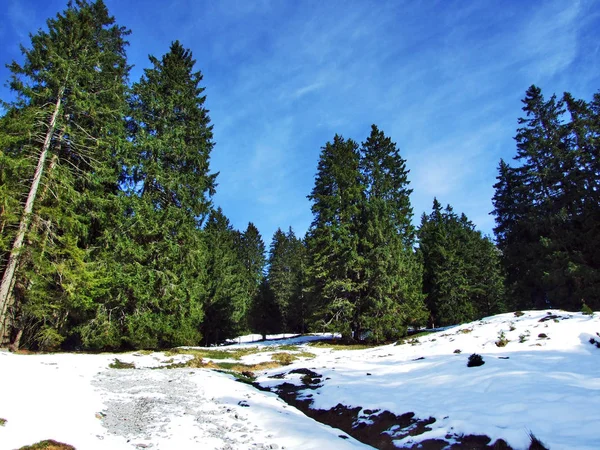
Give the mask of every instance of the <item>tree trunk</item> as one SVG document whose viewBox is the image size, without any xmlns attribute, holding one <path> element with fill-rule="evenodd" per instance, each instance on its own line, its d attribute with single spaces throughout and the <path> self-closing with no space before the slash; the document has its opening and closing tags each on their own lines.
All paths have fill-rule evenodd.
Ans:
<svg viewBox="0 0 600 450">
<path fill-rule="evenodd" d="M 60 110 L 62 98 L 64 91 L 64 86 L 60 91 L 56 101 L 54 109 L 43 144 L 25 206 L 7 264 L 0 286 L 0 342 L 6 342 L 10 331 L 10 327 L 7 318 L 7 313 L 12 304 L 14 297 L 11 293 L 15 272 L 18 262 L 24 239 L 29 227 L 34 203 L 42 176 L 50 145 L 56 126 L 57 118 Z"/>
</svg>

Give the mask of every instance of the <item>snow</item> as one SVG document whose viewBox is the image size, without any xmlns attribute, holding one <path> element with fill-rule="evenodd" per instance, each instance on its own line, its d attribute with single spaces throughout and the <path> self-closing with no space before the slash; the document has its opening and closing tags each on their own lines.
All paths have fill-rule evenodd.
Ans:
<svg viewBox="0 0 600 450">
<path fill-rule="evenodd" d="M 234 380 L 231 376 L 204 369 L 152 369 L 166 364 L 169 359 L 159 352 L 147 355 L 139 353 L 87 355 L 80 354 L 18 355 L 2 352 L 0 356 L 0 385 L 4 386 L 0 408 L 0 418 L 8 419 L 4 427 L 0 427 L 0 450 L 14 449 L 43 440 L 52 439 L 72 445 L 78 449 L 131 449 L 140 447 L 177 450 L 191 448 L 214 449 L 230 448 L 239 449 L 298 448 L 319 450 L 323 448 L 358 449 L 369 447 L 351 438 L 341 439 L 343 432 L 315 422 L 282 401 L 274 394 L 260 391 Z M 111 409 L 115 403 L 122 405 L 122 411 L 113 418 L 123 422 L 112 428 L 120 434 L 118 436 L 102 425 L 109 417 L 104 412 Z M 115 357 L 124 362 L 134 362 L 139 369 L 107 369 Z M 188 356 L 178 354 L 176 359 L 185 360 Z"/>
<path fill-rule="evenodd" d="M 312 391 L 313 408 L 329 409 L 340 403 L 349 407 L 388 410 L 398 415 L 413 411 L 418 419 L 436 418 L 429 432 L 394 441 L 399 446 L 409 446 L 426 439 L 443 438 L 448 434 L 485 434 L 493 440 L 503 439 L 516 449 L 528 448 L 530 430 L 551 449 L 600 449 L 600 436 L 594 423 L 600 404 L 600 349 L 589 343 L 590 338 L 600 339 L 600 317 L 554 310 L 525 312 L 520 318 L 511 312 L 408 339 L 402 345 L 388 345 L 358 350 L 338 350 L 325 346 L 312 346 L 309 341 L 331 336 L 318 335 L 297 337 L 273 336 L 271 340 L 255 342 L 257 335 L 238 338 L 237 343 L 218 350 L 258 347 L 255 353 L 243 356 L 239 362 L 249 364 L 270 360 L 281 345 L 294 345 L 317 356 L 312 359 L 302 357 L 291 365 L 257 372 L 259 384 L 272 387 L 285 382 L 302 385 L 301 374 L 287 374 L 291 369 L 305 367 L 322 375 L 321 386 Z M 0 351 L 0 417 L 8 420 L 0 429 L 0 450 L 10 450 L 45 439 L 54 439 L 82 449 L 133 449 L 142 444 L 155 449 L 217 448 L 356 449 L 369 447 L 350 438 L 340 439 L 344 432 L 315 422 L 273 395 L 235 381 L 231 376 L 206 369 L 159 369 L 163 366 L 192 358 L 186 354 L 168 355 L 162 353 L 17 355 Z M 484 366 L 467 368 L 468 355 L 478 352 L 485 361 Z M 108 369 L 115 358 L 135 364 L 136 369 Z M 509 342 L 503 347 L 495 345 L 502 333 Z M 285 373 L 282 379 L 270 377 Z"/>
<path fill-rule="evenodd" d="M 600 449 L 600 435 L 593 423 L 600 404 L 600 350 L 588 342 L 600 330 L 600 319 L 594 317 L 560 311 L 527 312 L 520 318 L 511 313 L 500 315 L 417 338 L 419 342 L 383 346 L 365 350 L 321 351 L 319 357 L 309 362 L 308 367 L 318 372 L 327 380 L 314 397 L 313 408 L 329 409 L 340 403 L 352 407 L 387 410 L 399 415 L 410 411 L 423 420 L 431 416 L 437 419 L 431 432 L 395 442 L 398 447 L 426 439 L 443 438 L 450 431 L 459 434 L 487 434 L 493 441 L 502 438 L 515 448 L 528 448 L 530 430 L 552 449 Z M 468 368 L 466 363 L 470 353 L 483 355 L 484 366 Z M 269 386 L 288 381 L 269 379 L 269 375 L 279 371 L 274 369 L 257 380 Z M 509 341 L 505 347 L 496 346 L 501 331 Z M 558 319 L 539 322 L 550 314 L 558 315 Z M 528 336 L 526 342 L 519 342 L 519 335 Z M 542 333 L 549 338 L 537 337 Z M 453 353 L 460 348 L 461 354 Z"/>
</svg>

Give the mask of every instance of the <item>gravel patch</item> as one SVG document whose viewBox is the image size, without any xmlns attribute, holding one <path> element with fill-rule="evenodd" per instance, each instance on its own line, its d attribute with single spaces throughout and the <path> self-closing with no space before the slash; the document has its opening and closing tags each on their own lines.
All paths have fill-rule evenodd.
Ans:
<svg viewBox="0 0 600 450">
<path fill-rule="evenodd" d="M 97 415 L 109 433 L 126 438 L 129 443 L 138 448 L 164 448 L 161 443 L 169 442 L 171 448 L 175 448 L 177 442 L 198 444 L 198 448 L 210 448 L 226 450 L 243 449 L 272 450 L 285 448 L 275 443 L 263 442 L 255 442 L 259 427 L 248 422 L 244 409 L 249 407 L 241 401 L 238 406 L 224 405 L 210 395 L 210 387 L 203 388 L 193 381 L 194 370 L 188 369 L 157 370 L 143 369 L 108 370 L 98 373 L 93 382 L 94 387 L 99 390 L 104 399 L 105 409 Z"/>
</svg>

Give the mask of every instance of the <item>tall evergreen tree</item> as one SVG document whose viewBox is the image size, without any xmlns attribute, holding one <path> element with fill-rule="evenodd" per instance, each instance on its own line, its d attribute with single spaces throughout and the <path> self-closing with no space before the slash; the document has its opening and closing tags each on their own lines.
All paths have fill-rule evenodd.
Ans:
<svg viewBox="0 0 600 450">
<path fill-rule="evenodd" d="M 216 343 L 235 336 L 245 328 L 245 319 L 248 313 L 249 306 L 246 300 L 244 268 L 235 245 L 236 233 L 219 207 L 211 213 L 208 219 L 205 230 L 205 237 L 207 248 L 206 277 L 205 282 L 207 290 L 203 303 L 205 317 L 201 328 L 205 344 Z"/>
<path fill-rule="evenodd" d="M 246 305 L 244 308 L 250 316 L 252 312 L 252 305 L 256 302 L 265 274 L 266 257 L 265 254 L 265 245 L 259 231 L 254 224 L 250 222 L 244 232 L 238 234 L 238 238 L 236 244 L 240 260 L 244 268 L 245 298 Z M 243 319 L 248 322 L 245 328 L 250 329 L 252 324 L 251 316 Z"/>
<path fill-rule="evenodd" d="M 202 235 L 201 226 L 211 207 L 211 197 L 214 192 L 216 175 L 209 173 L 209 158 L 213 146 L 210 119 L 204 105 L 203 88 L 199 86 L 203 76 L 194 69 L 195 62 L 191 53 L 178 42 L 173 42 L 168 53 L 160 59 L 150 56 L 152 67 L 145 70 L 141 80 L 133 85 L 130 102 L 131 118 L 128 125 L 131 139 L 130 152 L 124 162 L 126 169 L 122 182 L 127 192 L 120 199 L 118 214 L 122 217 L 121 232 L 107 235 L 107 258 L 115 261 L 112 287 L 108 296 L 98 299 L 96 318 L 84 330 L 85 344 L 94 346 L 119 345 L 114 342 L 103 342 L 102 337 L 122 334 L 122 343 L 136 347 L 161 347 L 198 344 L 201 339 L 200 329 L 204 318 L 203 307 L 206 291 L 207 242 Z M 121 322 L 109 321 L 108 311 L 116 312 Z"/>
<path fill-rule="evenodd" d="M 356 328 L 355 320 L 357 303 L 364 280 L 360 279 L 360 259 L 358 253 L 358 223 L 361 203 L 363 199 L 362 178 L 359 168 L 359 155 L 357 142 L 335 135 L 333 142 L 329 142 L 322 148 L 314 188 L 308 197 L 313 203 L 311 208 L 314 217 L 307 239 L 307 243 L 311 260 L 308 268 L 312 294 L 317 300 L 322 319 L 321 326 L 329 326 L 349 339 Z"/>
<path fill-rule="evenodd" d="M 268 282 L 278 309 L 277 316 L 281 317 L 282 327 L 286 332 L 306 332 L 308 316 L 308 307 L 303 290 L 303 283 L 305 260 L 305 248 L 303 242 L 297 238 L 291 227 L 286 234 L 280 228 L 275 232 L 270 246 L 269 259 Z"/>
<path fill-rule="evenodd" d="M 86 309 L 100 282 L 101 275 L 93 263 L 93 250 L 101 231 L 106 197 L 116 193 L 119 168 L 114 156 L 122 135 L 122 117 L 125 111 L 124 96 L 128 71 L 125 56 L 127 30 L 116 25 L 102 1 L 76 0 L 61 14 L 47 21 L 47 29 L 31 36 L 31 48 L 22 48 L 24 64 L 13 62 L 9 67 L 12 73 L 11 87 L 17 94 L 17 99 L 11 106 L 10 116 L 24 122 L 35 119 L 23 128 L 31 137 L 22 141 L 31 154 L 37 155 L 37 164 L 31 176 L 26 198 L 0 285 L 0 335 L 6 344 L 11 329 L 9 319 L 16 311 L 21 323 L 12 322 L 18 338 L 23 330 L 23 316 L 31 319 L 27 331 L 33 341 L 50 346 L 60 343 L 71 320 L 76 319 L 77 310 Z M 42 184 L 52 190 L 53 196 L 39 196 Z"/>
<path fill-rule="evenodd" d="M 359 336 L 361 327 L 370 331 L 372 339 L 379 341 L 399 336 L 405 332 L 407 324 L 416 325 L 423 321 L 425 312 L 420 285 L 421 281 L 421 271 L 414 252 L 415 234 L 411 221 L 412 213 L 408 175 L 405 161 L 400 155 L 395 143 L 373 124 L 370 136 L 361 146 L 361 168 L 363 176 L 365 193 L 362 208 L 359 252 L 364 270 L 362 277 L 365 281 L 357 321 Z"/>
<path fill-rule="evenodd" d="M 599 217 L 598 188 L 598 111 L 594 106 L 598 96 L 589 104 L 575 99 L 567 92 L 561 100 L 553 96 L 547 101 L 537 86 L 530 86 L 523 101 L 526 117 L 519 119 L 520 128 L 516 131 L 517 151 L 515 168 L 501 162 L 494 201 L 497 235 L 507 273 L 509 291 L 519 307 L 559 307 L 567 309 L 579 309 L 582 302 L 598 305 L 596 298 L 600 288 L 597 253 L 599 234 L 597 223 Z"/>
</svg>

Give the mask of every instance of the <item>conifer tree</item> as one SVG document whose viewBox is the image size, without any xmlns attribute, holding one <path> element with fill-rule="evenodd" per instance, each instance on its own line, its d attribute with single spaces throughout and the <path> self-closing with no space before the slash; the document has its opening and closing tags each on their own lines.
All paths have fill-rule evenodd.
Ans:
<svg viewBox="0 0 600 450">
<path fill-rule="evenodd" d="M 221 342 L 226 339 L 234 337 L 244 330 L 249 306 L 246 300 L 246 280 L 244 276 L 244 266 L 239 258 L 238 250 L 235 245 L 236 233 L 220 208 L 210 213 L 205 230 L 205 238 L 207 249 L 206 274 L 205 276 L 206 294 L 203 299 L 203 307 L 205 316 L 201 328 L 205 345 Z"/>
<path fill-rule="evenodd" d="M 128 125 L 131 141 L 123 182 L 127 192 L 120 199 L 118 214 L 122 215 L 121 232 L 106 236 L 109 250 L 106 258 L 115 260 L 112 288 L 108 296 L 98 303 L 96 317 L 83 331 L 87 345 L 100 346 L 116 344 L 102 341 L 101 336 L 122 335 L 123 344 L 153 348 L 180 345 L 196 345 L 200 342 L 204 299 L 207 294 L 206 273 L 208 245 L 200 228 L 210 209 L 216 175 L 209 173 L 209 158 L 213 146 L 210 119 L 204 105 L 203 88 L 199 86 L 203 75 L 194 71 L 193 55 L 176 41 L 161 59 L 150 56 L 151 67 L 145 70 L 141 80 L 133 85 L 130 102 L 131 118 Z M 108 319 L 108 310 L 120 317 L 120 323 Z"/>
<path fill-rule="evenodd" d="M 305 248 L 301 240 L 296 237 L 291 227 L 286 234 L 280 228 L 274 233 L 269 252 L 269 259 L 268 282 L 278 309 L 277 317 L 281 318 L 283 330 L 290 332 L 305 332 L 308 318 L 306 300 L 303 291 L 303 281 L 305 261 Z"/>
<path fill-rule="evenodd" d="M 407 324 L 416 325 L 423 321 L 425 312 L 421 290 L 421 270 L 414 253 L 415 235 L 411 222 L 412 214 L 408 176 L 405 160 L 401 157 L 395 143 L 373 124 L 370 136 L 361 146 L 361 167 L 364 183 L 364 199 L 362 206 L 359 252 L 362 262 L 364 286 L 360 299 L 359 313 L 356 320 L 359 335 L 362 328 L 369 330 L 371 339 L 379 341 L 400 336 L 405 332 Z"/>
<path fill-rule="evenodd" d="M 598 125 L 597 94 L 591 104 L 575 99 L 566 92 L 561 100 L 554 96 L 546 100 L 537 86 L 531 86 L 526 93 L 523 110 L 527 116 L 519 120 L 520 128 L 516 131 L 517 151 L 515 168 L 501 162 L 494 201 L 498 241 L 503 253 L 503 262 L 507 272 L 509 292 L 519 305 L 526 307 L 558 307 L 579 311 L 582 302 L 595 303 L 600 284 L 596 251 L 599 233 L 596 224 L 599 216 L 597 188 L 598 182 L 598 152 L 597 147 Z"/>
<path fill-rule="evenodd" d="M 429 216 L 423 215 L 418 233 L 419 239 L 419 254 L 423 262 L 423 289 L 426 296 L 426 303 L 430 313 L 430 326 L 448 325 L 467 322 L 477 318 L 502 312 L 504 308 L 503 297 L 503 278 L 499 260 L 499 253 L 489 239 L 482 236 L 464 214 L 458 216 L 449 205 L 443 211 L 440 202 L 434 199 L 432 211 Z"/>
<path fill-rule="evenodd" d="M 18 97 L 10 107 L 9 116 L 26 124 L 22 130 L 31 137 L 22 141 L 27 151 L 37 156 L 37 164 L 29 179 L 28 191 L 0 285 L 0 334 L 5 344 L 13 324 L 19 338 L 23 331 L 22 316 L 31 318 L 27 331 L 34 342 L 51 347 L 60 343 L 78 311 L 86 308 L 102 280 L 93 263 L 93 249 L 100 233 L 105 198 L 116 193 L 119 168 L 113 158 L 122 136 L 122 118 L 125 108 L 124 100 L 125 84 L 129 68 L 126 63 L 125 52 L 127 30 L 116 25 L 102 1 L 76 0 L 62 13 L 47 21 L 47 29 L 31 36 L 31 48 L 21 47 L 25 62 L 9 64 L 12 74 L 11 87 Z M 52 190 L 53 196 L 40 196 L 40 185 Z M 7 320 L 16 313 L 21 317 L 21 324 Z"/>
<path fill-rule="evenodd" d="M 252 305 L 256 302 L 262 282 L 265 276 L 265 267 L 266 263 L 265 250 L 265 245 L 259 231 L 251 221 L 243 233 L 238 233 L 236 244 L 240 260 L 244 268 L 245 300 L 246 306 L 243 308 L 251 315 Z M 250 316 L 243 318 L 248 324 L 244 327 L 250 330 L 252 320 Z"/>
<path fill-rule="evenodd" d="M 311 295 L 316 298 L 322 327 L 329 327 L 343 334 L 344 338 L 350 338 L 356 327 L 355 321 L 357 304 L 364 280 L 360 279 L 360 262 L 358 252 L 359 236 L 358 223 L 361 203 L 363 199 L 362 178 L 359 168 L 359 155 L 357 142 L 335 135 L 333 142 L 329 142 L 322 148 L 314 188 L 308 197 L 313 203 L 311 208 L 314 218 L 306 240 L 311 260 L 309 264 L 309 276 L 311 287 Z"/>
</svg>

